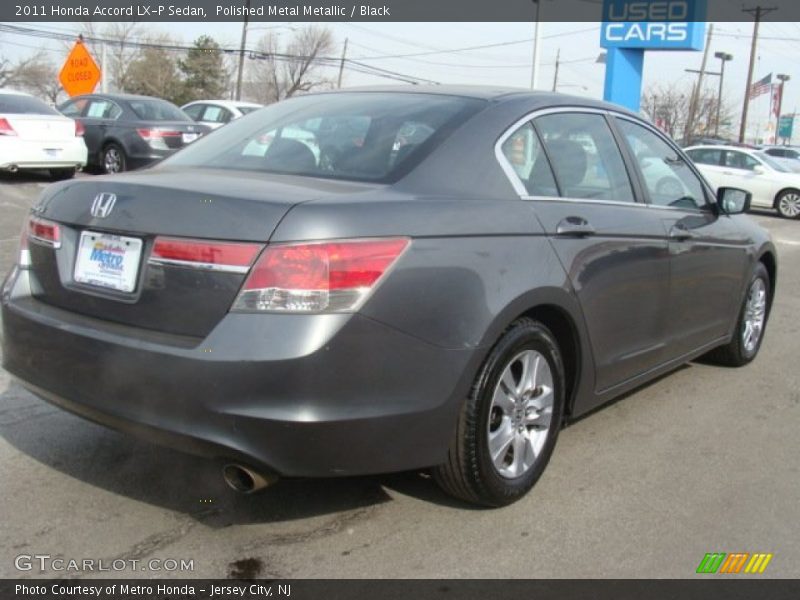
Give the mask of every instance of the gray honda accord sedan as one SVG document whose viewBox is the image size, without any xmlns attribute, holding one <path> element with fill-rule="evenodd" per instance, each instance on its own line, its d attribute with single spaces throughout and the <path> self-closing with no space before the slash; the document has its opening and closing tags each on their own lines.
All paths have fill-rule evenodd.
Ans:
<svg viewBox="0 0 800 600">
<path fill-rule="evenodd" d="M 441 86 L 370 89 L 309 95 L 280 102 L 218 130 L 145 172 L 63 182 L 47 188 L 28 216 L 17 262 L 2 287 L 3 364 L 25 387 L 58 406 L 110 427 L 221 460 L 226 481 L 241 492 L 259 489 L 279 478 L 342 476 L 428 468 L 444 490 L 469 502 L 498 507 L 521 498 L 542 474 L 564 423 L 698 356 L 736 367 L 751 362 L 760 348 L 776 284 L 776 251 L 767 233 L 745 216 L 750 196 L 734 188 L 712 189 L 676 144 L 638 116 L 611 104 L 547 93 Z"/>
</svg>

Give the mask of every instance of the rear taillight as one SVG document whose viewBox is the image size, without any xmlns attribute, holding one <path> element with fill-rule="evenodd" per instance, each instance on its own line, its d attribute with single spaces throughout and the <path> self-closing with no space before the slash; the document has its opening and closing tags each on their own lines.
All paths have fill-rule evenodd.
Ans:
<svg viewBox="0 0 800 600">
<path fill-rule="evenodd" d="M 257 260 L 232 307 L 233 311 L 267 311 L 304 313 L 313 312 L 347 312 L 359 308 L 376 284 L 409 245 L 410 240 L 406 238 L 392 238 L 330 242 L 269 245 Z"/>
<path fill-rule="evenodd" d="M 167 149 L 168 147 L 165 138 L 180 138 L 183 134 L 179 131 L 157 128 L 140 128 L 136 130 L 139 136 L 153 148 L 158 149 Z"/>
<path fill-rule="evenodd" d="M 0 118 L 0 135 L 9 136 L 16 136 L 17 133 L 10 124 L 6 118 Z"/>
<path fill-rule="evenodd" d="M 79 121 L 76 120 L 74 123 L 75 123 L 75 135 L 76 137 L 80 137 L 84 136 L 85 132 L 85 128 L 83 124 Z"/>
<path fill-rule="evenodd" d="M 159 237 L 155 240 L 149 262 L 183 266 L 238 273 L 247 273 L 252 263 L 264 246 L 253 243 L 224 242 L 201 240 L 193 240 L 178 238 Z"/>
<path fill-rule="evenodd" d="M 61 244 L 60 237 L 60 229 L 58 224 L 35 216 L 31 216 L 28 221 L 27 232 L 27 240 L 48 246 L 54 248 L 59 248 Z"/>
</svg>

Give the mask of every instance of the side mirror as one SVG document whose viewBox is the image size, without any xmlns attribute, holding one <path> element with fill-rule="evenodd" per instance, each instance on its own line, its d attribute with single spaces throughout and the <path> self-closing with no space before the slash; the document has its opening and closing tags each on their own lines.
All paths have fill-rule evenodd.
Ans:
<svg viewBox="0 0 800 600">
<path fill-rule="evenodd" d="M 728 187 L 720 187 L 717 192 L 717 204 L 723 213 L 731 215 L 747 212 L 750 208 L 752 194 L 746 191 L 740 189 Z"/>
</svg>

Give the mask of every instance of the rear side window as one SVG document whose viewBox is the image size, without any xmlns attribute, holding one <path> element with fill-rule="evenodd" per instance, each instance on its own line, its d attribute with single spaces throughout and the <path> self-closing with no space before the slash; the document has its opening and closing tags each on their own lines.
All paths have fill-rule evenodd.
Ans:
<svg viewBox="0 0 800 600">
<path fill-rule="evenodd" d="M 184 108 L 183 111 L 195 121 L 199 121 L 202 113 L 206 106 L 201 104 L 197 104 Z"/>
<path fill-rule="evenodd" d="M 482 100 L 433 94 L 355 92 L 302 96 L 268 106 L 242 121 L 237 120 L 216 132 L 211 143 L 206 143 L 210 138 L 201 139 L 166 161 L 169 165 L 227 169 L 238 169 L 360 181 L 392 182 L 412 169 L 457 127 L 487 104 Z"/>
<path fill-rule="evenodd" d="M 722 151 L 717 149 L 695 149 L 687 151 L 687 153 L 694 162 L 698 164 L 714 165 L 718 166 L 721 164 L 722 156 Z"/>
<path fill-rule="evenodd" d="M 205 110 L 202 117 L 201 121 L 216 123 L 226 123 L 231 120 L 232 114 L 228 110 L 218 106 L 208 105 Z"/>
<path fill-rule="evenodd" d="M 58 111 L 37 98 L 19 94 L 0 94 L 0 113 L 11 114 L 30 114 L 53 115 L 59 115 Z"/>
<path fill-rule="evenodd" d="M 559 113 L 538 117 L 534 122 L 542 139 L 563 197 L 626 202 L 636 202 L 620 150 L 603 115 L 582 113 Z"/>
<path fill-rule="evenodd" d="M 503 154 L 524 186 L 529 195 L 534 196 L 556 197 L 559 195 L 555 180 L 550 166 L 537 135 L 531 123 L 526 123 L 507 138 L 502 146 Z"/>
</svg>

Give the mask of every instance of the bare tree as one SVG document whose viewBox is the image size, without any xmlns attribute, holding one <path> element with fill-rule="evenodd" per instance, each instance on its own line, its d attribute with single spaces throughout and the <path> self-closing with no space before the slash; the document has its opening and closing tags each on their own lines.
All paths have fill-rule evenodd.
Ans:
<svg viewBox="0 0 800 600">
<path fill-rule="evenodd" d="M 332 80 L 324 77 L 320 72 L 324 66 L 320 59 L 330 54 L 333 49 L 333 39 L 329 29 L 313 26 L 297 32 L 283 49 L 277 35 L 269 34 L 259 40 L 256 52 L 251 54 L 252 61 L 248 64 L 247 79 L 245 87 L 246 95 L 260 102 L 267 103 L 275 102 L 313 89 L 332 85 Z"/>
<path fill-rule="evenodd" d="M 718 100 L 716 91 L 706 88 L 700 95 L 692 132 L 686 130 L 689 105 L 692 94 L 692 88 L 681 88 L 667 84 L 662 86 L 656 85 L 647 89 L 642 98 L 642 109 L 652 121 L 662 128 L 666 133 L 675 138 L 682 136 L 686 139 L 692 137 L 713 135 L 716 130 L 716 121 Z M 720 135 L 727 135 L 731 133 L 725 123 L 729 123 L 733 117 L 733 110 L 723 102 L 720 111 Z"/>
<path fill-rule="evenodd" d="M 51 103 L 56 104 L 63 89 L 58 78 L 58 68 L 48 58 L 44 52 L 40 51 L 28 58 L 24 63 L 16 68 L 13 80 L 13 86 L 45 99 Z"/>
</svg>

